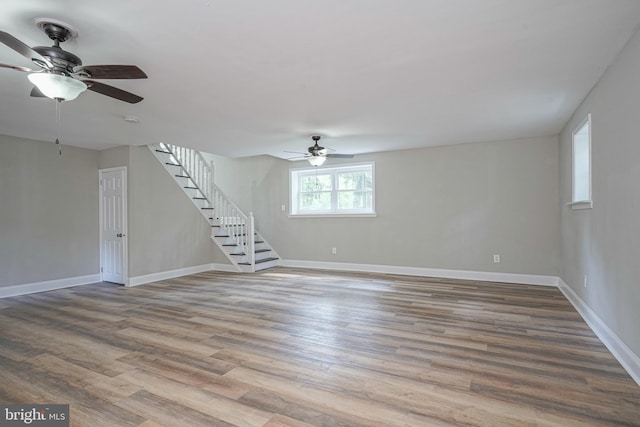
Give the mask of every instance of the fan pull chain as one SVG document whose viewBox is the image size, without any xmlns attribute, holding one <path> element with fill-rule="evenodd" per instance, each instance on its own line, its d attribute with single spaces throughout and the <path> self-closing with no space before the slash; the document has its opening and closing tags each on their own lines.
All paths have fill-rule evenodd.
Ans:
<svg viewBox="0 0 640 427">
<path fill-rule="evenodd" d="M 62 153 L 62 147 L 60 144 L 60 139 L 59 141 L 61 124 L 60 125 L 61 119 L 61 106 L 62 100 L 57 98 L 56 100 L 55 98 L 56 108 L 56 115 L 57 135 L 55 140 L 55 144 L 59 146 L 59 154 L 61 157 Z"/>
</svg>

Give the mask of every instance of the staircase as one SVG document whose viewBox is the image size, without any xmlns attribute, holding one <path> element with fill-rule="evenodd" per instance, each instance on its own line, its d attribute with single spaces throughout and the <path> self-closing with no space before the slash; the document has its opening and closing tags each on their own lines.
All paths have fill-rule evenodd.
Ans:
<svg viewBox="0 0 640 427">
<path fill-rule="evenodd" d="M 232 202 L 225 195 L 214 183 L 213 165 L 208 163 L 200 152 L 187 148 L 164 143 L 160 143 L 147 146 L 211 225 L 211 238 L 227 257 L 238 272 L 253 272 L 280 265 L 280 257 L 255 229 L 253 213 L 246 215 Z"/>
</svg>

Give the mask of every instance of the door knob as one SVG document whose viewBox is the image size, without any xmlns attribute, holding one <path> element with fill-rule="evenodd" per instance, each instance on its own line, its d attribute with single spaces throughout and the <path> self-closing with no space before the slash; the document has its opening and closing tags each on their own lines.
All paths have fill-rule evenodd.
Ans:
<svg viewBox="0 0 640 427">
<path fill-rule="evenodd" d="M 118 233 L 117 232 L 116 237 L 122 237 L 126 236 L 126 235 L 122 233 Z"/>
</svg>

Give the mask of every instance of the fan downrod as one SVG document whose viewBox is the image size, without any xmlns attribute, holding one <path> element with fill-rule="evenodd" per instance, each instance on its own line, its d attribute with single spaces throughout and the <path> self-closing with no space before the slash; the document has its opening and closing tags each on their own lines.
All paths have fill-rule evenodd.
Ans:
<svg viewBox="0 0 640 427">
<path fill-rule="evenodd" d="M 308 152 L 313 156 L 317 156 L 321 155 L 321 151 L 325 149 L 324 147 L 320 146 L 319 146 L 318 142 L 321 138 L 321 136 L 319 135 L 312 135 L 311 137 L 314 142 L 314 146 L 308 147 Z"/>
<path fill-rule="evenodd" d="M 70 70 L 74 67 L 82 65 L 81 59 L 77 56 L 70 52 L 66 51 L 60 47 L 60 43 L 70 40 L 77 37 L 77 31 L 67 24 L 60 21 L 46 18 L 36 20 L 36 26 L 46 34 L 55 44 L 49 47 L 45 46 L 37 46 L 32 49 L 38 53 L 53 60 L 54 64 L 62 68 L 60 71 L 65 71 Z"/>
</svg>

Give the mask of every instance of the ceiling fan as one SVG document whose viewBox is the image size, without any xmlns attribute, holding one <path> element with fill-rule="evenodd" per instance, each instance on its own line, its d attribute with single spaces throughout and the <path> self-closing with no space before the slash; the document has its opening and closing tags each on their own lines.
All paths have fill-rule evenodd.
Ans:
<svg viewBox="0 0 640 427">
<path fill-rule="evenodd" d="M 314 141 L 314 145 L 307 148 L 308 153 L 303 153 L 288 151 L 284 151 L 288 153 L 303 154 L 303 157 L 298 157 L 290 158 L 289 160 L 305 159 L 313 166 L 321 166 L 325 162 L 327 158 L 353 158 L 353 155 L 349 154 L 328 153 L 327 150 L 334 150 L 320 146 L 318 142 L 322 137 L 318 135 L 314 135 L 310 137 Z"/>
<path fill-rule="evenodd" d="M 72 100 L 87 89 L 128 103 L 138 103 L 144 99 L 139 96 L 118 88 L 93 80 L 97 79 L 142 79 L 148 77 L 141 69 L 134 65 L 84 65 L 79 57 L 70 52 L 64 50 L 60 47 L 61 43 L 77 36 L 77 32 L 67 24 L 53 19 L 38 19 L 35 24 L 55 43 L 50 47 L 40 46 L 30 47 L 7 32 L 0 31 L 0 42 L 32 61 L 42 70 L 35 71 L 26 67 L 0 63 L 0 67 L 29 73 L 28 78 L 35 85 L 30 96 L 41 97 L 47 97 L 61 101 L 67 101 Z"/>
</svg>

